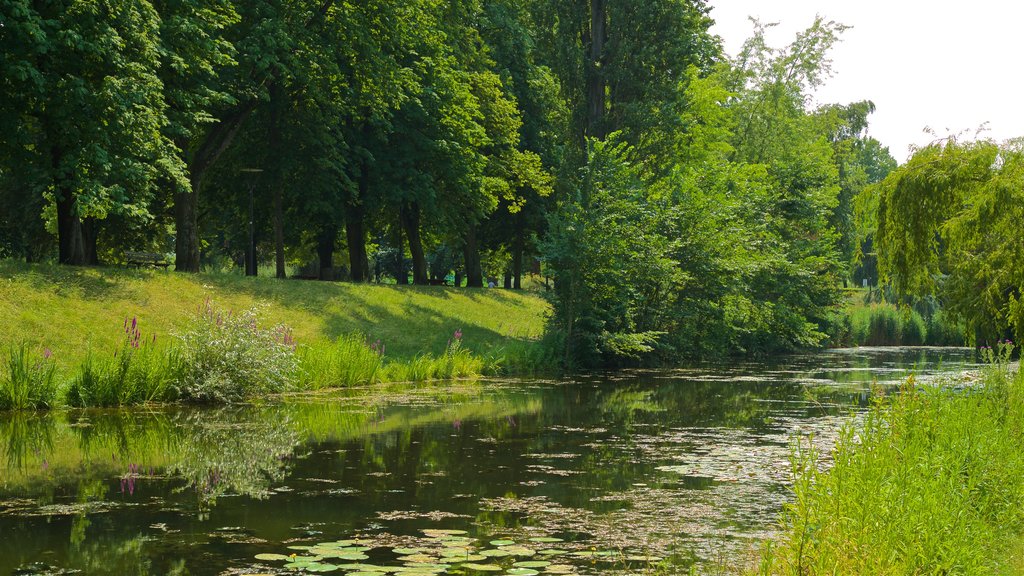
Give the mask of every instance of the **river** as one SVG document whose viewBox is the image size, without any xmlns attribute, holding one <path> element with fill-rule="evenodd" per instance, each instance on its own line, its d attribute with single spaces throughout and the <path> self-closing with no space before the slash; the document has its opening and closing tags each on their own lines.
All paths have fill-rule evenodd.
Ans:
<svg viewBox="0 0 1024 576">
<path fill-rule="evenodd" d="M 760 542 L 772 536 L 788 494 L 789 454 L 797 434 L 809 437 L 827 452 L 839 429 L 864 410 L 880 390 L 890 390 L 911 371 L 926 378 L 973 368 L 973 352 L 961 349 L 871 349 L 860 348 L 733 364 L 711 364 L 685 369 L 601 373 L 560 380 L 497 380 L 424 386 L 411 390 L 376 388 L 223 408 L 167 408 L 0 415 L 0 574 L 270 574 L 330 572 L 355 576 L 469 574 L 536 575 L 659 572 L 726 573 L 751 561 Z"/>
</svg>

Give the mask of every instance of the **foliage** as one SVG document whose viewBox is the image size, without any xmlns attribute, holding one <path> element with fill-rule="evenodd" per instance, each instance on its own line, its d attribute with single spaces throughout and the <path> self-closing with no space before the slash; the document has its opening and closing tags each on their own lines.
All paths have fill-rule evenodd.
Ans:
<svg viewBox="0 0 1024 576">
<path fill-rule="evenodd" d="M 65 391 L 66 404 L 76 407 L 97 407 L 133 405 L 143 403 L 173 400 L 176 396 L 176 386 L 179 375 L 178 354 L 174 348 L 157 347 L 155 334 L 143 338 L 136 316 L 129 321 L 126 317 L 124 324 L 125 337 L 122 346 L 114 352 L 112 357 L 102 360 L 90 353 Z"/>
<path fill-rule="evenodd" d="M 255 396 L 281 392 L 291 389 L 298 372 L 294 341 L 287 326 L 279 325 L 269 329 L 261 328 L 258 323 L 259 313 L 257 308 L 238 313 L 220 311 L 208 300 L 198 309 L 194 318 L 178 336 L 180 355 L 180 374 L 177 385 L 181 399 L 196 402 L 232 402 Z"/>
<path fill-rule="evenodd" d="M 821 455 L 800 439 L 792 456 L 794 501 L 784 511 L 782 536 L 765 550 L 757 574 L 913 574 L 938 571 L 965 574 L 1004 573 L 1011 546 L 1024 528 L 1024 515 L 1016 504 L 1024 494 L 1024 457 L 1019 449 L 1024 421 L 1024 375 L 1011 373 L 1007 364 L 1013 344 L 1003 343 L 989 355 L 995 363 L 985 370 L 980 381 L 966 387 L 945 383 L 925 386 L 911 378 L 891 401 L 879 396 L 861 424 L 850 423 L 843 429 L 827 470 L 821 464 Z"/>
<path fill-rule="evenodd" d="M 878 224 L 877 243 L 880 275 L 902 296 L 937 295 L 949 315 L 963 321 L 978 342 L 991 342 L 1011 335 L 1024 336 L 1024 308 L 1020 300 L 1024 285 L 1024 253 L 1018 245 L 1019 224 L 1024 216 L 1024 148 L 1020 142 L 1010 142 L 1001 146 L 989 141 L 961 143 L 952 138 L 919 149 L 909 161 L 891 174 L 872 192 L 878 196 Z"/>
<path fill-rule="evenodd" d="M 300 388 L 307 390 L 348 387 L 372 384 L 380 381 L 382 363 L 385 346 L 379 341 L 367 345 L 365 336 L 357 333 L 340 337 L 333 342 L 320 342 L 301 347 L 298 353 L 300 375 L 298 380 Z"/>
<path fill-rule="evenodd" d="M 52 359 L 50 349 L 45 349 L 42 354 L 32 354 L 24 344 L 19 347 L 10 346 L 6 366 L 0 382 L 0 410 L 19 410 L 40 409 L 53 407 L 58 397 L 58 382 L 56 378 L 56 366 Z"/>
</svg>

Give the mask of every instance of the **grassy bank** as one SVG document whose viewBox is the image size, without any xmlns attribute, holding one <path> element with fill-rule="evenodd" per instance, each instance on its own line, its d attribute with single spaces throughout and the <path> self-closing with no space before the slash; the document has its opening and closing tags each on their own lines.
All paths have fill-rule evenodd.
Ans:
<svg viewBox="0 0 1024 576">
<path fill-rule="evenodd" d="M 803 442 L 793 455 L 794 500 L 784 511 L 782 536 L 765 549 L 757 575 L 819 574 L 874 575 L 950 574 L 979 575 L 1024 573 L 1024 425 L 1024 378 L 1008 368 L 1010 345 L 1004 345 L 992 355 L 995 363 L 972 386 L 920 385 L 911 378 L 891 400 L 880 397 L 861 423 L 849 425 L 842 433 L 827 470 L 820 469 L 821 457 Z"/>
<path fill-rule="evenodd" d="M 549 308 L 537 295 L 494 289 L 475 290 L 440 287 L 408 287 L 291 281 L 224 275 L 181 275 L 167 272 L 32 266 L 0 261 L 0 347 L 7 365 L 1 380 L 13 405 L 53 404 L 35 396 L 86 405 L 126 404 L 179 397 L 204 401 L 237 396 L 230 387 L 257 394 L 294 389 L 317 389 L 379 381 L 417 381 L 473 375 L 507 365 L 514 367 L 533 352 Z M 215 382 L 207 373 L 218 374 L 223 382 Z M 194 383 L 192 394 L 182 382 Z"/>
</svg>

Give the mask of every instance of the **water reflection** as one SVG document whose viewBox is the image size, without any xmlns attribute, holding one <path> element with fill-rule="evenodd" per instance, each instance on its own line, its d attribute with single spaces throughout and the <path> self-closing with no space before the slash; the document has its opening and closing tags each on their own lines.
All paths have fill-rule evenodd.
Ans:
<svg viewBox="0 0 1024 576">
<path fill-rule="evenodd" d="M 971 357 L 965 352 L 930 350 L 875 351 L 862 349 L 764 362 L 674 370 L 596 374 L 565 383 L 500 382 L 399 393 L 389 391 L 297 399 L 277 404 L 202 410 L 72 411 L 48 415 L 10 414 L 0 417 L 0 535 L 0 572 L 51 573 L 77 569 L 89 574 L 220 574 L 231 570 L 261 572 L 276 569 L 257 563 L 255 554 L 287 551 L 286 546 L 359 535 L 390 542 L 436 526 L 469 530 L 472 537 L 558 537 L 569 551 L 577 547 L 621 550 L 669 558 L 668 570 L 712 570 L 720 558 L 740 557 L 771 532 L 786 491 L 788 445 L 794 432 L 811 432 L 826 448 L 843 419 L 867 405 L 873 381 L 891 379 L 916 366 L 919 373 L 959 369 Z M 572 568 L 586 572 L 616 570 L 615 565 Z"/>
</svg>

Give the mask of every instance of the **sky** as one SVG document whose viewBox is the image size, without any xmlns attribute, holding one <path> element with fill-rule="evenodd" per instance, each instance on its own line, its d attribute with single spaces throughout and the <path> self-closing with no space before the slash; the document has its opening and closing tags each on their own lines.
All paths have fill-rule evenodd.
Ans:
<svg viewBox="0 0 1024 576">
<path fill-rule="evenodd" d="M 998 140 L 1024 136 L 1024 40 L 1021 27 L 1024 22 L 1024 3 L 1017 0 L 973 0 L 969 2 L 942 0 L 709 0 L 715 25 L 710 31 L 721 37 L 727 53 L 734 56 L 754 29 L 747 16 L 780 24 L 766 36 L 771 46 L 781 47 L 790 43 L 798 32 L 808 27 L 817 15 L 850 26 L 832 52 L 833 76 L 816 94 L 817 103 L 847 103 L 870 99 L 877 107 L 870 119 L 869 134 L 879 140 L 901 164 L 909 157 L 909 145 L 925 145 L 943 135 L 960 134 L 972 139 L 981 127 L 981 136 Z M 924 133 L 927 126 L 935 135 Z"/>
</svg>

